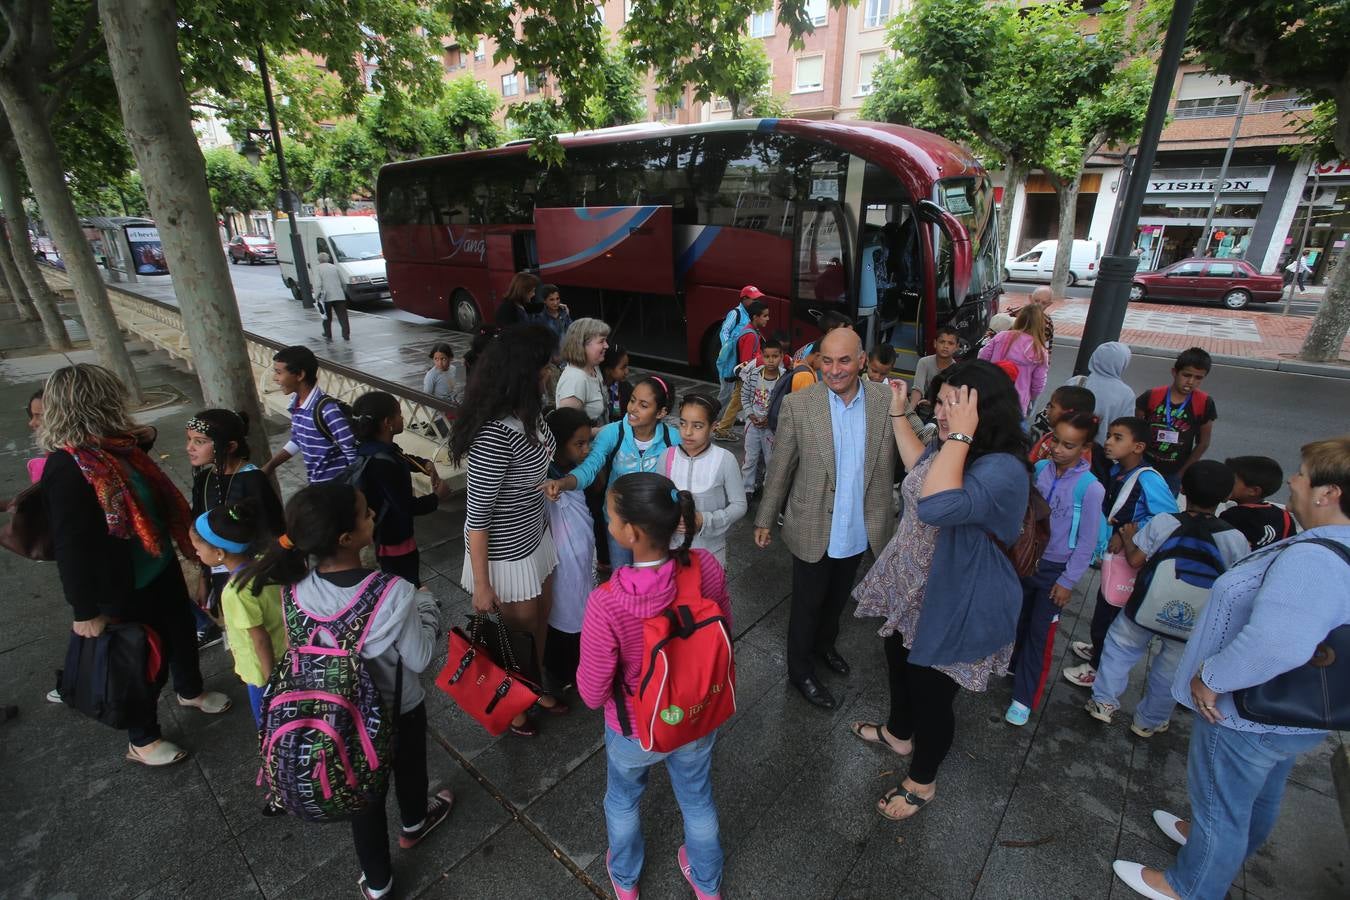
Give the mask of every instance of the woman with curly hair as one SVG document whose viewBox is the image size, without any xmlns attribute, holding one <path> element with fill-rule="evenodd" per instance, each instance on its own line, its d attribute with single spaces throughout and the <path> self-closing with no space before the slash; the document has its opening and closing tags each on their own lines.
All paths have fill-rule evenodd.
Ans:
<svg viewBox="0 0 1350 900">
<path fill-rule="evenodd" d="M 188 593 L 176 555 L 196 556 L 189 538 L 189 505 L 173 483 L 137 443 L 142 430 L 130 420 L 125 389 L 112 373 L 96 365 L 81 364 L 56 370 L 44 387 L 45 414 L 38 437 L 49 454 L 42 478 L 56 561 L 66 598 L 74 610 L 73 632 L 83 637 L 98 637 L 110 621 L 139 622 L 152 628 L 160 638 L 179 704 L 217 715 L 231 707 L 226 695 L 204 690 Z M 186 758 L 186 751 L 162 738 L 154 706 L 128 728 L 127 760 L 150 766 L 168 765 Z"/>
</svg>

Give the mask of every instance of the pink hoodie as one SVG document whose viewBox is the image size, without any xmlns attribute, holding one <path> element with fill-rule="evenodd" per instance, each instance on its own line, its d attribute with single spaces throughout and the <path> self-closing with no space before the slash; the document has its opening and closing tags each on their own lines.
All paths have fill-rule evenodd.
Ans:
<svg viewBox="0 0 1350 900">
<path fill-rule="evenodd" d="M 624 685 L 631 691 L 636 691 L 641 669 L 643 645 L 643 620 L 659 614 L 675 599 L 675 563 L 673 559 L 658 567 L 649 568 L 621 567 L 614 572 L 609 582 L 596 588 L 588 599 L 581 633 L 580 660 L 576 676 L 576 687 L 583 701 L 592 709 L 604 705 L 606 725 L 621 734 L 613 698 L 616 667 L 621 667 Z M 699 566 L 703 596 L 717 603 L 730 624 L 731 610 L 722 567 L 708 550 L 691 550 L 692 564 Z M 630 721 L 635 719 L 630 698 L 628 708 Z"/>
<path fill-rule="evenodd" d="M 1023 414 L 1027 414 L 1031 405 L 1044 389 L 1048 377 L 1049 361 L 1048 355 L 1037 359 L 1034 340 L 1030 334 L 1010 330 L 999 333 L 978 353 L 980 359 L 992 362 L 1007 360 L 1015 364 L 1019 371 L 1016 386 Z"/>
</svg>

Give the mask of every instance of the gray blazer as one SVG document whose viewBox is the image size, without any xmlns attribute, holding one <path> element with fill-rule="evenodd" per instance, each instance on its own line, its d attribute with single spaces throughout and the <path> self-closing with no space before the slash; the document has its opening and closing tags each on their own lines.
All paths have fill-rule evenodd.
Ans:
<svg viewBox="0 0 1350 900">
<path fill-rule="evenodd" d="M 773 452 L 755 522 L 757 528 L 771 528 L 786 495 L 788 499 L 782 537 L 792 555 L 806 562 L 815 563 L 825 555 L 829 544 L 836 478 L 857 477 L 864 478 L 863 507 L 866 530 L 873 555 L 879 554 L 892 535 L 897 520 L 893 512 L 892 489 L 897 451 L 889 416 L 891 390 L 885 385 L 861 379 L 866 407 L 866 442 L 863 472 L 837 473 L 834 453 L 828 388 L 822 381 L 783 398 Z"/>
</svg>

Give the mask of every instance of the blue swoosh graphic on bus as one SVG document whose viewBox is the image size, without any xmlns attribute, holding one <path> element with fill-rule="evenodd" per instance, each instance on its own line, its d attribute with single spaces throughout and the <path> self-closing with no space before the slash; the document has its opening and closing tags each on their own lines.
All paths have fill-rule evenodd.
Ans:
<svg viewBox="0 0 1350 900">
<path fill-rule="evenodd" d="M 630 234 L 631 229 L 639 227 L 651 218 L 660 207 L 654 206 L 638 207 L 627 220 L 616 225 L 614 231 L 592 246 L 562 259 L 540 264 L 541 271 L 584 261 L 595 257 L 617 244 Z M 577 210 L 578 218 L 587 218 L 581 215 L 584 210 Z M 626 211 L 632 208 L 615 208 L 619 211 Z"/>
<path fill-rule="evenodd" d="M 676 272 L 677 278 L 682 278 L 685 274 L 707 250 L 716 239 L 721 230 L 722 226 L 705 226 L 696 239 L 683 251 L 676 264 Z"/>
<path fill-rule="evenodd" d="M 765 118 L 760 120 L 760 121 L 756 129 L 761 132 L 770 132 L 775 130 L 780 119 L 776 118 Z"/>
</svg>

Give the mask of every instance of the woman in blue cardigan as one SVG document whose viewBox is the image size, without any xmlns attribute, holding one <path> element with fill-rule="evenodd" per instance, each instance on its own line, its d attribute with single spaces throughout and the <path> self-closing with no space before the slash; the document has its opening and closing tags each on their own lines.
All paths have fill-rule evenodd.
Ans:
<svg viewBox="0 0 1350 900">
<path fill-rule="evenodd" d="M 878 813 L 894 821 L 911 817 L 935 797 L 937 772 L 953 743 L 955 727 L 953 704 L 959 688 L 984 692 L 992 675 L 1007 672 L 1021 606 L 1021 585 L 1003 548 L 1015 542 L 1026 510 L 1030 481 L 1019 400 L 1012 381 L 992 363 L 974 360 L 953 365 L 935 382 L 938 441 L 925 447 L 908 424 L 904 384 L 892 382 L 891 420 L 901 457 L 909 471 L 901 488 L 905 506 L 898 530 L 855 593 L 858 616 L 884 618 L 879 634 L 884 638 L 890 689 L 890 713 L 885 723 L 854 722 L 850 728 L 859 739 L 912 758 L 906 778 L 877 802 Z M 924 602 L 931 585 L 935 603 Z"/>
<path fill-rule="evenodd" d="M 1350 594 L 1345 587 L 1350 571 L 1350 435 L 1305 444 L 1299 471 L 1289 479 L 1289 509 L 1305 531 L 1244 558 L 1216 580 L 1182 655 L 1172 687 L 1173 698 L 1193 710 L 1187 772 L 1191 820 L 1157 809 L 1152 816 L 1161 831 L 1180 846 L 1175 863 L 1164 871 L 1121 859 L 1113 863 L 1115 874 L 1140 896 L 1154 899 L 1223 897 L 1245 863 L 1265 842 L 1276 825 L 1287 780 L 1299 757 L 1325 743 L 1326 729 L 1258 722 L 1245 718 L 1234 700 L 1237 691 L 1261 685 L 1318 657 L 1328 659 L 1329 633 L 1350 624 Z M 1305 697 L 1306 707 L 1318 707 L 1321 696 Z"/>
</svg>

